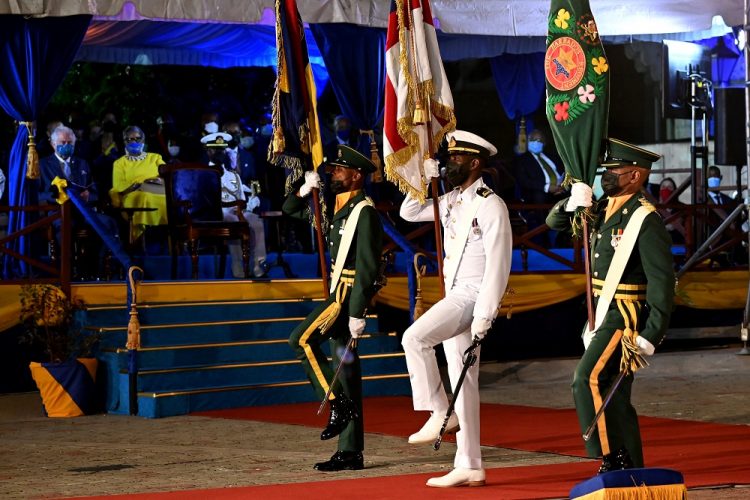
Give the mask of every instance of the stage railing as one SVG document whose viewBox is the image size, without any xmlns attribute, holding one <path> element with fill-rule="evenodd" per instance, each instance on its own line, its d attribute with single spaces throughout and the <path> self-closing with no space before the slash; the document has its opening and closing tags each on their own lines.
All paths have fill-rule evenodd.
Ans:
<svg viewBox="0 0 750 500">
<path fill-rule="evenodd" d="M 71 204 L 18 207 L 14 206 L 0 206 L 0 212 L 9 213 L 25 212 L 30 215 L 39 213 L 39 218 L 22 228 L 0 239 L 0 252 L 2 256 L 3 284 L 19 284 L 46 283 L 58 285 L 67 296 L 70 292 L 72 239 L 71 234 Z M 47 241 L 49 262 L 33 255 L 32 249 L 39 241 Z M 55 221 L 60 221 L 59 231 L 60 237 L 59 254 L 58 256 L 55 243 L 56 235 Z M 14 243 L 23 244 L 25 248 L 14 250 Z"/>
</svg>

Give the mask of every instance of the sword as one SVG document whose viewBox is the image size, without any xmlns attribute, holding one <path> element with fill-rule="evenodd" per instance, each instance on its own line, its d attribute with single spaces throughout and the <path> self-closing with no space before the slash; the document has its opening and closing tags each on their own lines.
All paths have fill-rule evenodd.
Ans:
<svg viewBox="0 0 750 500">
<path fill-rule="evenodd" d="M 466 357 L 464 363 L 462 371 L 456 385 L 451 402 L 448 409 L 438 436 L 433 446 L 434 451 L 439 450 L 444 435 L 446 431 L 450 416 L 452 415 L 458 395 L 462 386 L 464 379 L 469 368 L 475 364 L 477 357 L 474 352 L 477 347 L 481 344 L 482 340 L 475 337 L 470 346 L 465 352 Z"/>
<path fill-rule="evenodd" d="M 582 437 L 585 442 L 590 440 L 597 425 L 598 421 L 603 414 L 618 387 L 626 375 L 626 371 L 620 371 L 615 381 L 609 389 L 601 406 L 591 423 Z"/>
<path fill-rule="evenodd" d="M 317 415 L 320 415 L 324 408 L 333 389 L 335 383 L 338 379 L 338 377 L 347 356 L 353 347 L 355 340 L 354 338 L 350 338 L 341 357 L 333 378 L 331 383 L 317 411 Z"/>
</svg>

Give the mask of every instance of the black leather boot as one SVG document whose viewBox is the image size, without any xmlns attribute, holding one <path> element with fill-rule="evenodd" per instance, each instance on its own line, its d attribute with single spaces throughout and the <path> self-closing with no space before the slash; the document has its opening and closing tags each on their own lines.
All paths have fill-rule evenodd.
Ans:
<svg viewBox="0 0 750 500">
<path fill-rule="evenodd" d="M 361 452 L 347 451 L 337 451 L 328 461 L 316 463 L 314 469 L 328 472 L 344 470 L 360 470 L 364 468 L 363 461 L 363 456 Z"/>
<path fill-rule="evenodd" d="M 597 473 L 600 474 L 616 470 L 621 470 L 634 468 L 633 462 L 626 448 L 621 448 L 614 452 L 603 456 L 601 465 Z"/>
<path fill-rule="evenodd" d="M 617 469 L 630 469 L 634 468 L 633 462 L 627 450 L 628 449 L 622 448 L 618 449 L 614 456 L 614 461 L 616 465 Z"/>
<path fill-rule="evenodd" d="M 336 397 L 336 399 L 330 401 L 330 414 L 328 424 L 321 434 L 321 440 L 327 440 L 339 435 L 350 421 L 359 417 L 356 406 L 346 395 L 342 394 Z"/>
<path fill-rule="evenodd" d="M 602 462 L 596 474 L 601 474 L 615 470 L 613 462 L 613 454 L 611 453 L 603 456 L 602 458 Z"/>
</svg>

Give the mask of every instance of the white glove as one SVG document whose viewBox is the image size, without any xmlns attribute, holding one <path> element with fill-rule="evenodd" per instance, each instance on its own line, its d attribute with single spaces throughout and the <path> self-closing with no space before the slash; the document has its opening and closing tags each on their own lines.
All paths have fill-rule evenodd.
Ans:
<svg viewBox="0 0 750 500">
<path fill-rule="evenodd" d="M 440 176 L 439 171 L 439 165 L 437 161 L 431 158 L 424 160 L 423 165 L 425 176 L 428 181 L 433 178 Z"/>
<path fill-rule="evenodd" d="M 471 332 L 473 338 L 483 339 L 488 331 L 492 324 L 492 321 L 488 319 L 479 317 L 474 317 L 471 326 Z"/>
<path fill-rule="evenodd" d="M 654 354 L 655 350 L 655 346 L 650 342 L 642 336 L 637 336 L 635 340 L 637 345 L 639 349 L 639 354 L 644 355 L 650 356 Z"/>
<path fill-rule="evenodd" d="M 572 185 L 571 191 L 571 195 L 565 206 L 565 211 L 569 212 L 573 212 L 579 207 L 589 207 L 592 205 L 593 193 L 591 187 L 582 182 L 577 182 Z"/>
<path fill-rule="evenodd" d="M 363 332 L 365 327 L 366 322 L 365 318 L 359 318 L 349 317 L 349 328 L 352 339 L 358 339 Z"/>
<path fill-rule="evenodd" d="M 299 197 L 306 197 L 311 193 L 313 188 L 320 188 L 320 178 L 317 172 L 313 171 L 306 171 L 305 174 L 305 180 L 304 184 L 300 187 L 299 192 Z"/>
<path fill-rule="evenodd" d="M 256 208 L 260 206 L 260 200 L 258 196 L 249 196 L 246 201 L 246 206 L 245 210 L 248 211 L 252 211 Z"/>
</svg>

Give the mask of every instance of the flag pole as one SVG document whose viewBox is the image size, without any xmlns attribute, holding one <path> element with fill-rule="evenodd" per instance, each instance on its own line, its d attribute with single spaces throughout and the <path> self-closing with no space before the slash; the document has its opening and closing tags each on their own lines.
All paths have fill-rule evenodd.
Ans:
<svg viewBox="0 0 750 500">
<path fill-rule="evenodd" d="M 439 192 L 437 178 L 432 176 L 430 182 L 433 199 L 433 211 L 434 227 L 436 250 L 436 256 L 441 293 L 442 297 L 445 297 L 443 250 L 442 233 L 440 221 L 439 206 Z M 431 104 L 429 95 L 425 96 L 427 102 L 422 104 L 421 100 L 422 96 L 418 85 L 415 85 L 416 108 L 414 112 L 414 124 L 418 125 L 423 118 L 427 131 L 427 144 L 430 159 L 434 150 L 432 128 Z M 417 46 L 412 38 L 412 45 L 414 53 L 412 61 L 414 76 L 418 76 L 417 56 L 416 52 Z M 414 26 L 414 20 L 412 11 L 410 9 L 409 14 L 410 25 Z"/>
<path fill-rule="evenodd" d="M 584 253 L 584 266 L 586 290 L 586 298 L 587 310 L 588 326 L 589 330 L 594 329 L 594 315 L 593 302 L 592 281 L 589 240 L 589 228 L 587 219 L 585 215 L 582 215 L 582 237 Z"/>
<path fill-rule="evenodd" d="M 439 205 L 439 190 L 437 177 L 432 177 L 430 182 L 433 199 L 433 212 L 436 250 L 436 258 L 438 266 L 438 272 L 441 291 L 442 296 L 445 297 L 445 293 L 444 272 L 442 231 L 440 222 Z M 431 118 L 429 108 L 426 111 L 426 122 L 428 141 L 428 151 L 433 151 Z"/>
<path fill-rule="evenodd" d="M 325 256 L 325 247 L 322 229 L 322 224 L 319 188 L 312 188 L 312 194 L 313 206 L 316 232 L 320 267 L 324 294 L 324 298 L 328 298 L 330 294 L 329 290 L 328 271 Z"/>
</svg>

